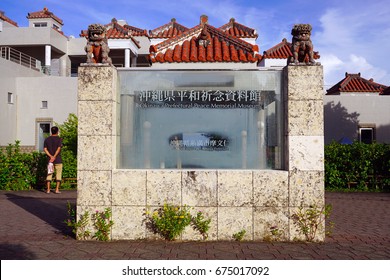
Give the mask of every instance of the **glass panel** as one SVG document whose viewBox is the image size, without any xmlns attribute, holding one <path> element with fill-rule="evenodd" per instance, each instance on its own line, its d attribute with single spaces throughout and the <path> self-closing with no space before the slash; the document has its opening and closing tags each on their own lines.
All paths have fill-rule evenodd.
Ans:
<svg viewBox="0 0 390 280">
<path fill-rule="evenodd" d="M 121 127 L 119 168 L 161 168 L 244 169 L 282 169 L 282 131 L 281 71 L 130 71 L 123 70 L 119 72 L 121 85 L 120 98 L 120 121 Z"/>
</svg>

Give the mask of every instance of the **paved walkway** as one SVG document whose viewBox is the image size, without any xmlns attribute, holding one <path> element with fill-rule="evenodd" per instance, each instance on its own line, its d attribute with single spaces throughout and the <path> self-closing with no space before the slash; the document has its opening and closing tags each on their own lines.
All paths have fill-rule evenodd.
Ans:
<svg viewBox="0 0 390 280">
<path fill-rule="evenodd" d="M 10 192 L 0 191 L 0 259 L 4 260 L 8 259 L 75 260 L 91 259 L 116 260 L 139 259 L 154 260 L 158 259 L 163 260 L 173 259 L 190 260 L 206 259 L 227 260 L 265 259 L 270 260 L 295 259 L 334 259 L 338 260 L 353 259 L 363 260 L 367 259 L 390 260 L 390 194 L 364 193 L 326 193 L 326 203 L 331 203 L 333 207 L 331 219 L 335 224 L 332 237 L 327 237 L 325 242 L 320 244 L 312 243 L 291 243 L 281 242 L 277 243 L 257 242 L 186 242 L 144 241 L 116 241 L 108 242 L 86 241 L 78 241 L 69 237 L 70 231 L 63 222 L 67 217 L 67 201 L 74 203 L 76 199 L 76 191 L 64 191 L 60 194 L 48 194 L 38 191 L 28 191 Z"/>
</svg>

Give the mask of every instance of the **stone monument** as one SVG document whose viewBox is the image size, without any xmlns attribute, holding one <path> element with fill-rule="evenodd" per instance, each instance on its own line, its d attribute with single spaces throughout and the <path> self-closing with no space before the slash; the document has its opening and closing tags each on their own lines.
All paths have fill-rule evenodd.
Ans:
<svg viewBox="0 0 390 280">
<path fill-rule="evenodd" d="M 108 208 L 112 209 L 113 225 L 110 238 L 116 240 L 155 239 L 159 237 L 147 230 L 145 223 L 145 211 L 169 203 L 180 206 L 186 205 L 202 212 L 211 220 L 208 240 L 232 240 L 232 234 L 242 230 L 247 231 L 244 240 L 265 240 L 275 228 L 280 232 L 279 241 L 305 240 L 291 218 L 299 208 L 316 207 L 320 210 L 324 205 L 323 75 L 323 68 L 312 60 L 312 44 L 307 41 L 297 41 L 294 60 L 282 70 L 245 72 L 244 76 L 234 70 L 223 74 L 224 88 L 207 89 L 212 96 L 204 102 L 201 97 L 194 104 L 194 96 L 183 94 L 183 88 L 177 88 L 169 73 L 144 70 L 138 74 L 111 66 L 95 64 L 83 65 L 79 68 L 78 85 L 78 185 L 77 212 L 79 216 L 87 211 L 91 213 Z M 223 110 L 222 117 L 240 110 L 250 122 L 250 130 L 238 128 L 227 129 L 228 137 L 215 139 L 217 134 L 208 138 L 196 131 L 191 131 L 179 134 L 164 133 L 172 127 L 164 126 L 159 130 L 162 136 L 158 149 L 149 149 L 152 139 L 160 140 L 155 136 L 158 120 L 163 120 L 169 106 L 174 115 L 202 110 L 193 121 L 200 128 L 207 129 L 212 119 L 196 123 L 203 115 L 214 114 L 218 110 Z M 168 166 L 165 159 L 153 153 L 169 152 L 174 163 L 176 153 L 204 156 L 214 155 L 222 157 L 226 154 L 232 157 L 217 161 L 222 165 L 234 159 L 237 163 L 236 168 L 198 168 L 187 164 L 182 160 L 176 165 Z M 281 153 L 280 163 L 269 165 L 253 164 L 248 160 L 259 158 L 260 164 L 270 153 Z M 201 75 L 205 77 L 221 75 L 221 71 L 199 70 L 193 72 L 177 71 L 181 80 L 188 75 Z M 278 104 L 263 101 L 270 97 L 266 81 L 274 81 L 275 92 L 281 99 Z M 181 235 L 181 240 L 199 240 L 200 238 L 191 227 Z M 265 81 L 257 88 L 243 88 L 248 85 L 244 78 L 254 74 L 252 80 Z M 279 136 L 264 137 L 272 123 L 280 128 Z M 172 149 L 172 139 L 180 141 L 182 149 Z M 317 234 L 316 241 L 324 241 L 325 233 L 324 229 Z M 210 143 L 214 140 L 225 144 L 217 150 Z M 246 151 L 254 141 L 259 152 Z M 269 146 L 271 139 L 280 139 L 276 148 Z M 304 63 L 300 53 L 303 45 L 308 64 Z M 128 166 L 121 163 L 122 156 L 130 157 Z M 252 96 L 257 96 L 258 105 L 248 102 Z M 226 82 L 226 75 L 233 75 L 234 83 Z M 160 100 L 156 94 L 163 93 L 168 101 Z M 194 143 L 193 147 L 185 144 L 186 137 Z M 148 112 L 157 120 L 153 122 L 146 117 Z M 153 81 L 158 75 L 157 88 L 152 88 Z M 169 90 L 161 91 L 161 85 L 165 85 Z M 138 80 L 131 75 L 141 75 L 142 79 Z M 237 155 L 228 150 L 234 146 Z M 230 101 L 217 101 L 228 96 Z M 274 118 L 274 113 L 280 114 L 280 118 Z M 139 155 L 139 159 L 132 158 L 133 154 Z M 222 124 L 224 118 L 217 118 Z M 240 95 L 241 103 L 236 103 Z M 276 108 L 280 111 L 269 111 Z"/>
</svg>

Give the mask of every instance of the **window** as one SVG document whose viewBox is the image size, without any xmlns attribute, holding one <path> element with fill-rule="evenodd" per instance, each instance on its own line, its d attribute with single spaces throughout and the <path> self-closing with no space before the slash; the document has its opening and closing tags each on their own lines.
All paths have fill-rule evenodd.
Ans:
<svg viewBox="0 0 390 280">
<path fill-rule="evenodd" d="M 42 101 L 41 105 L 41 109 L 47 109 L 48 107 L 48 101 Z"/>
<path fill-rule="evenodd" d="M 45 22 L 37 22 L 39 23 L 34 23 L 34 27 L 47 27 L 47 23 Z"/>
<path fill-rule="evenodd" d="M 9 92 L 8 93 L 8 104 L 13 104 L 14 102 L 14 98 L 13 93 Z"/>
<path fill-rule="evenodd" d="M 363 125 L 359 127 L 359 141 L 366 144 L 371 144 L 376 140 L 375 135 L 375 125 Z"/>
<path fill-rule="evenodd" d="M 39 122 L 37 123 L 38 133 L 38 149 L 39 151 L 43 151 L 44 140 L 49 136 L 50 136 L 50 133 L 51 123 L 45 122 Z"/>
</svg>

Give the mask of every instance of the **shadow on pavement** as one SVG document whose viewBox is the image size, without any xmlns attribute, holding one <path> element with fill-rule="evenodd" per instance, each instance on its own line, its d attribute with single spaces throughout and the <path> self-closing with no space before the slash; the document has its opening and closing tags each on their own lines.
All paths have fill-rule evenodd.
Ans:
<svg viewBox="0 0 390 280">
<path fill-rule="evenodd" d="M 32 260 L 37 259 L 36 255 L 32 252 L 22 245 L 18 244 L 12 244 L 6 243 L 4 244 L 0 244 L 0 259 L 3 260 Z"/>
<path fill-rule="evenodd" d="M 40 198 L 36 198 L 21 196 L 13 193 L 9 193 L 5 195 L 9 201 L 27 211 L 53 227 L 61 234 L 66 235 L 72 235 L 71 231 L 64 222 L 68 217 L 67 209 L 67 205 L 68 201 L 71 202 L 68 198 L 50 198 L 50 200 Z"/>
</svg>

